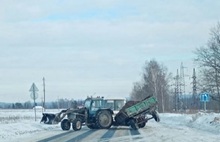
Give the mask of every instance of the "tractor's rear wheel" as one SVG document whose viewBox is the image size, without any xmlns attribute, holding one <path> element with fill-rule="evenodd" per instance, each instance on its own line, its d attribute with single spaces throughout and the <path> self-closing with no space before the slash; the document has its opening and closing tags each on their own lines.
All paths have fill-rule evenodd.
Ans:
<svg viewBox="0 0 220 142">
<path fill-rule="evenodd" d="M 77 118 L 73 121 L 72 126 L 73 130 L 77 131 L 81 129 L 82 127 L 82 122 L 80 118 Z"/>
<path fill-rule="evenodd" d="M 61 126 L 62 130 L 66 130 L 65 131 L 70 129 L 70 125 L 71 125 L 68 119 L 64 119 L 61 123 Z"/>
<path fill-rule="evenodd" d="M 98 128 L 103 129 L 109 129 L 112 125 L 113 121 L 112 114 L 111 115 L 110 111 L 106 110 L 101 110 L 103 111 L 99 111 L 96 116 L 96 124 Z"/>
</svg>

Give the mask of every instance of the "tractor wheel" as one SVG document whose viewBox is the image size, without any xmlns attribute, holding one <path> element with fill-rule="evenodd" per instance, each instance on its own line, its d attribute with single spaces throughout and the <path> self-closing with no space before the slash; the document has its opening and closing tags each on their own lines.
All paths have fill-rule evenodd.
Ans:
<svg viewBox="0 0 220 142">
<path fill-rule="evenodd" d="M 137 125 L 139 126 L 137 127 L 141 128 L 145 127 L 146 123 L 144 122 L 141 123 Z"/>
<path fill-rule="evenodd" d="M 160 122 L 160 118 L 157 111 L 153 111 L 152 115 L 156 122 Z"/>
<path fill-rule="evenodd" d="M 77 131 L 81 129 L 82 127 L 82 123 L 80 118 L 77 118 L 73 121 L 72 126 L 73 130 Z"/>
<path fill-rule="evenodd" d="M 64 130 L 65 131 L 70 129 L 70 123 L 68 119 L 64 119 L 61 123 L 61 127 L 63 131 Z"/>
<path fill-rule="evenodd" d="M 99 111 L 96 116 L 96 124 L 98 128 L 103 129 L 109 129 L 112 125 L 113 121 L 112 114 L 111 115 L 110 111 L 104 110 L 100 111 Z"/>
<path fill-rule="evenodd" d="M 133 130 L 137 130 L 138 128 L 138 126 L 134 119 L 131 119 L 130 121 L 130 125 Z"/>
<path fill-rule="evenodd" d="M 141 128 L 145 127 L 146 123 L 145 117 L 143 116 L 142 116 L 137 119 L 138 123 L 138 127 Z"/>
</svg>

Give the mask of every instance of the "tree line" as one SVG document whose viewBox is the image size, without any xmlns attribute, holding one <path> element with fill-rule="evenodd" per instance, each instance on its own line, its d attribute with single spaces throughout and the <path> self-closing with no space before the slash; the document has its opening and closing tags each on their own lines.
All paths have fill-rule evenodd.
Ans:
<svg viewBox="0 0 220 142">
<path fill-rule="evenodd" d="M 84 102 L 84 100 L 80 100 L 68 99 L 64 98 L 66 99 L 61 98 L 56 101 L 48 102 L 46 102 L 45 107 L 45 109 L 59 109 L 74 108 L 80 106 L 82 106 Z M 0 103 L 0 108 L 3 109 L 33 109 L 34 107 L 35 106 L 42 106 L 43 103 L 41 102 L 36 102 L 36 103 L 34 106 L 34 103 L 30 101 L 27 101 L 23 103 L 19 102 L 13 103 Z"/>
</svg>

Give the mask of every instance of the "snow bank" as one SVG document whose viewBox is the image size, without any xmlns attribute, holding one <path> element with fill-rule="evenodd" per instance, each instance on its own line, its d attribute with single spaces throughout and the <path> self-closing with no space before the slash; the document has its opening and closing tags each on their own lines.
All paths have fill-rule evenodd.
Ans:
<svg viewBox="0 0 220 142">
<path fill-rule="evenodd" d="M 1 111 L 0 109 L 0 141 L 13 141 L 17 138 L 20 138 L 31 135 L 34 133 L 46 130 L 55 129 L 61 127 L 58 125 L 46 125 L 40 122 L 42 115 L 42 111 L 37 111 L 36 114 L 36 122 L 35 119 L 35 115 L 33 110 L 22 110 L 18 109 L 14 110 L 6 110 L 2 109 Z M 49 111 L 56 112 L 57 112 L 57 110 L 51 110 Z"/>
<path fill-rule="evenodd" d="M 187 126 L 191 128 L 197 129 L 214 133 L 217 133 L 217 135 L 220 131 L 220 121 L 212 121 L 216 118 L 220 118 L 220 114 L 216 113 L 209 113 L 199 112 L 195 114 L 178 114 L 168 113 L 160 114 L 161 119 L 161 123 L 165 123 L 170 125 L 171 126 L 175 127 L 178 126 L 178 127 L 185 126 L 183 127 Z M 212 122 L 214 123 L 209 123 Z"/>
<path fill-rule="evenodd" d="M 192 115 L 192 119 L 188 125 L 190 127 L 196 128 L 202 130 L 207 131 L 218 134 L 220 131 L 220 121 L 214 121 L 215 118 L 219 118 L 220 116 L 220 114 L 214 113 L 207 113 L 199 112 L 199 113 Z M 212 122 L 214 123 L 211 123 Z"/>
<path fill-rule="evenodd" d="M 31 134 L 42 131 L 43 130 L 47 130 L 54 129 L 60 126 L 56 125 L 58 126 L 52 125 L 47 125 L 38 123 L 40 122 L 30 121 L 24 121 L 26 120 L 18 122 L 9 124 L 1 124 L 0 129 L 1 127 L 0 134 L 0 139 L 2 140 L 13 141 L 13 139 L 20 138 L 23 136 L 31 135 Z"/>
</svg>

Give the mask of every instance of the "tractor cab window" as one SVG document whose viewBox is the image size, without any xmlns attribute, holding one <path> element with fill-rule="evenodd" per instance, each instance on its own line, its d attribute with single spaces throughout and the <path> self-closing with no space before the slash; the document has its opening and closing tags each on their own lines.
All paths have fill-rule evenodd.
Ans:
<svg viewBox="0 0 220 142">
<path fill-rule="evenodd" d="M 85 102 L 85 106 L 86 108 L 90 108 L 91 100 L 86 100 Z"/>
<path fill-rule="evenodd" d="M 98 110 L 99 108 L 103 108 L 103 100 L 93 100 L 91 107 L 92 110 Z"/>
</svg>

